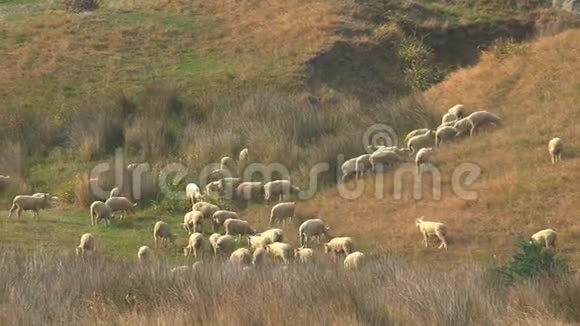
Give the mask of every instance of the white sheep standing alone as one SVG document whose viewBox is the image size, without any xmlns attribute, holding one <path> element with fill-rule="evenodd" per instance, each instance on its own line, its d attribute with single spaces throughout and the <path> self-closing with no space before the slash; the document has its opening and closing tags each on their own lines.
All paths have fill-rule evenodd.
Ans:
<svg viewBox="0 0 580 326">
<path fill-rule="evenodd" d="M 417 170 L 417 173 L 421 173 L 423 169 L 423 166 L 431 162 L 431 158 L 433 153 L 433 149 L 431 148 L 422 148 L 417 152 L 415 162 Z"/>
<path fill-rule="evenodd" d="M 158 221 L 154 226 L 153 235 L 155 248 L 158 248 L 158 242 L 161 241 L 161 244 L 166 247 L 169 243 L 174 243 L 176 237 L 171 231 L 169 226 L 166 222 L 160 221 Z"/>
<path fill-rule="evenodd" d="M 549 141 L 548 148 L 549 153 L 551 157 L 551 161 L 553 165 L 561 161 L 561 159 L 563 148 L 563 143 L 561 139 L 559 138 L 554 138 Z"/>
<path fill-rule="evenodd" d="M 450 142 L 454 140 L 458 132 L 458 130 L 452 126 L 445 126 L 438 128 L 435 135 L 435 139 L 436 147 L 439 148 L 443 142 Z"/>
<path fill-rule="evenodd" d="M 99 221 L 103 220 L 105 224 L 110 224 L 110 221 L 112 217 L 112 212 L 109 206 L 107 205 L 103 202 L 99 201 L 96 201 L 91 204 L 90 209 L 91 225 L 94 225 L 99 223 Z"/>
<path fill-rule="evenodd" d="M 141 246 L 138 251 L 137 256 L 139 260 L 139 261 L 144 262 L 148 261 L 152 258 L 153 254 L 151 249 L 147 246 Z"/>
<path fill-rule="evenodd" d="M 190 211 L 184 215 L 184 223 L 182 223 L 182 225 L 189 235 L 195 232 L 201 231 L 203 222 L 203 215 L 201 212 L 197 211 Z"/>
<path fill-rule="evenodd" d="M 292 247 L 288 244 L 280 242 L 276 242 L 276 243 L 269 244 L 266 248 L 266 250 L 271 256 L 275 258 L 279 258 L 286 264 L 288 264 L 290 259 L 293 257 L 293 252 Z"/>
<path fill-rule="evenodd" d="M 39 196 L 31 195 L 19 195 L 14 197 L 12 206 L 9 212 L 8 218 L 12 218 L 11 217 L 15 210 L 17 214 L 17 218 L 20 218 L 21 212 L 24 211 L 33 211 L 33 219 L 38 219 L 38 213 L 41 209 L 45 209 L 50 207 L 51 195 L 44 193 Z"/>
<path fill-rule="evenodd" d="M 433 145 L 434 141 L 434 131 L 429 129 L 426 133 L 410 138 L 407 143 L 407 148 L 411 150 L 413 154 L 414 153 L 415 153 L 422 148 L 429 147 Z"/>
<path fill-rule="evenodd" d="M 321 219 L 309 219 L 302 223 L 299 228 L 299 233 L 300 245 L 304 247 L 308 247 L 310 238 L 315 237 L 320 241 L 320 236 L 324 235 L 329 238 L 330 227 L 327 227 Z"/>
<path fill-rule="evenodd" d="M 123 214 L 134 214 L 135 212 L 134 207 L 136 207 L 137 203 L 133 204 L 128 198 L 124 197 L 112 197 L 108 199 L 107 199 L 105 203 L 106 205 L 110 207 L 113 214 L 116 212 L 121 212 L 121 215 L 118 217 L 121 219 L 123 218 Z"/>
<path fill-rule="evenodd" d="M 362 253 L 357 251 L 352 253 L 351 253 L 345 257 L 344 262 L 344 268 L 347 270 L 356 270 L 361 268 L 365 260 L 365 255 Z"/>
<path fill-rule="evenodd" d="M 91 254 L 95 251 L 96 247 L 95 240 L 94 236 L 90 233 L 86 233 L 81 236 L 79 245 L 76 249 L 76 255 L 79 256 L 83 257 L 87 254 Z"/>
<path fill-rule="evenodd" d="M 447 249 L 447 227 L 444 223 L 436 222 L 424 221 L 424 217 L 422 216 L 416 220 L 416 225 L 419 229 L 423 236 L 424 243 L 425 247 L 428 247 L 428 237 L 435 236 L 440 239 L 441 243 L 439 249 L 443 248 Z"/>
<path fill-rule="evenodd" d="M 295 249 L 294 256 L 302 263 L 306 264 L 315 262 L 314 257 L 314 253 L 313 249 L 309 248 L 300 247 Z"/>
<path fill-rule="evenodd" d="M 547 248 L 554 246 L 555 246 L 557 238 L 557 233 L 555 230 L 551 229 L 545 229 L 540 231 L 539 231 L 534 234 L 530 237 L 530 243 L 534 243 L 542 245 L 546 247 Z"/>
<path fill-rule="evenodd" d="M 283 202 L 279 203 L 272 207 L 271 211 L 269 224 L 272 226 L 278 222 L 282 222 L 282 226 L 287 226 L 294 216 L 296 208 L 296 202 Z"/>
<path fill-rule="evenodd" d="M 186 197 L 191 203 L 193 205 L 197 202 L 201 201 L 202 199 L 201 188 L 200 190 L 199 186 L 194 183 L 188 183 L 186 186 Z"/>
<path fill-rule="evenodd" d="M 195 232 L 191 234 L 188 240 L 188 245 L 183 249 L 184 251 L 184 256 L 187 256 L 191 254 L 196 258 L 198 258 L 198 255 L 203 246 L 203 235 L 200 233 Z"/>
<path fill-rule="evenodd" d="M 230 262 L 237 266 L 241 267 L 248 266 L 252 264 L 252 255 L 248 249 L 244 248 L 240 248 L 236 250 L 230 255 Z"/>
</svg>

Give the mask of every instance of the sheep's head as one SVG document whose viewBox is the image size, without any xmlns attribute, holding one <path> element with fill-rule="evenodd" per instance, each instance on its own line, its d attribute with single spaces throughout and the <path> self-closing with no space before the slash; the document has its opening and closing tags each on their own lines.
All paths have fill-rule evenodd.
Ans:
<svg viewBox="0 0 580 326">
<path fill-rule="evenodd" d="M 419 217 L 421 218 L 416 219 L 416 223 L 415 223 L 418 228 L 422 223 L 424 219 L 424 216 Z"/>
</svg>

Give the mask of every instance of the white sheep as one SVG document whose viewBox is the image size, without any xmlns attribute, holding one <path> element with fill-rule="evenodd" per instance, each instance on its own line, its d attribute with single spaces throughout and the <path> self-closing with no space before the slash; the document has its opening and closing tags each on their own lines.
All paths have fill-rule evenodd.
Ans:
<svg viewBox="0 0 580 326">
<path fill-rule="evenodd" d="M 557 238 L 557 233 L 555 230 L 551 229 L 546 229 L 539 231 L 532 235 L 529 242 L 539 244 L 544 246 L 547 248 L 555 246 Z"/>
<path fill-rule="evenodd" d="M 257 200 L 264 197 L 264 186 L 263 182 L 242 182 L 237 186 L 235 194 L 236 194 L 236 199 L 248 201 L 253 200 Z"/>
<path fill-rule="evenodd" d="M 440 124 L 437 128 L 438 131 L 440 129 L 448 126 L 452 126 L 453 127 L 457 121 L 460 121 L 458 120 L 452 120 L 454 121 L 445 122 Z"/>
<path fill-rule="evenodd" d="M 272 243 L 275 242 L 282 242 L 283 240 L 283 230 L 278 228 L 273 228 L 265 231 L 264 231 L 258 235 L 266 238 L 269 238 Z"/>
<path fill-rule="evenodd" d="M 468 132 L 469 130 L 470 136 L 472 136 L 477 133 L 478 128 L 491 124 L 498 125 L 502 125 L 501 119 L 494 114 L 487 111 L 477 111 L 462 119 L 456 122 L 454 126 L 458 131 L 458 137 Z"/>
<path fill-rule="evenodd" d="M 134 207 L 136 207 L 137 203 L 133 204 L 128 198 L 124 197 L 112 197 L 108 199 L 104 203 L 110 207 L 113 214 L 113 216 L 115 212 L 121 212 L 121 215 L 118 217 L 121 219 L 123 218 L 123 214 L 134 214 L 135 212 Z"/>
<path fill-rule="evenodd" d="M 212 233 L 214 234 L 210 235 L 208 239 L 210 243 L 212 249 L 214 253 L 214 256 L 216 253 L 216 249 L 217 241 L 221 236 L 221 234 L 217 233 Z"/>
<path fill-rule="evenodd" d="M 549 141 L 548 148 L 549 153 L 551 157 L 551 160 L 553 165 L 561 161 L 561 159 L 563 148 L 563 143 L 561 139 L 559 138 L 554 138 Z"/>
<path fill-rule="evenodd" d="M 148 261 L 152 258 L 153 254 L 151 249 L 147 246 L 141 246 L 138 251 L 137 256 L 139 260 L 139 261 L 144 262 Z"/>
<path fill-rule="evenodd" d="M 255 266 L 262 265 L 264 262 L 264 260 L 266 256 L 267 252 L 265 248 L 257 248 L 253 253 L 253 257 L 252 261 L 253 265 L 257 265 Z"/>
<path fill-rule="evenodd" d="M 445 126 L 437 129 L 435 136 L 435 143 L 437 148 L 439 148 L 442 143 L 445 142 L 450 142 L 454 140 L 458 132 L 458 130 L 452 126 Z"/>
<path fill-rule="evenodd" d="M 227 199 L 232 199 L 236 193 L 237 187 L 242 183 L 242 179 L 240 178 L 223 177 L 216 181 L 209 183 L 206 187 L 206 193 L 216 196 L 221 196 Z"/>
<path fill-rule="evenodd" d="M 295 249 L 294 256 L 302 263 L 313 263 L 315 262 L 313 249 L 309 248 L 300 247 Z"/>
<path fill-rule="evenodd" d="M 203 216 L 202 212 L 198 211 L 190 211 L 184 215 L 184 223 L 182 223 L 182 225 L 189 235 L 190 234 L 203 230 L 202 229 L 203 220 Z"/>
<path fill-rule="evenodd" d="M 300 192 L 300 188 L 293 186 L 289 180 L 277 180 L 269 182 L 264 185 L 264 198 L 267 203 L 274 198 L 278 197 L 279 201 L 286 200 L 290 194 L 296 194 Z"/>
<path fill-rule="evenodd" d="M 417 152 L 415 162 L 417 170 L 417 173 L 421 173 L 423 169 L 423 166 L 431 162 L 431 158 L 433 153 L 433 149 L 431 148 L 422 148 Z"/>
<path fill-rule="evenodd" d="M 240 248 L 231 253 L 230 258 L 230 262 L 237 266 L 241 267 L 248 266 L 252 264 L 252 255 L 248 249 L 244 248 Z"/>
<path fill-rule="evenodd" d="M 453 114 L 454 115 L 459 119 L 460 119 L 466 116 L 466 111 L 464 105 L 460 104 L 456 104 L 456 105 L 449 109 L 448 112 L 449 114 Z"/>
<path fill-rule="evenodd" d="M 105 224 L 109 224 L 112 217 L 112 212 L 110 207 L 106 204 L 100 201 L 96 201 L 91 204 L 90 209 L 91 225 L 99 224 L 99 221 L 103 220 Z"/>
<path fill-rule="evenodd" d="M 404 143 L 407 144 L 409 140 L 413 137 L 417 136 L 422 135 L 428 132 L 431 129 L 426 128 L 422 128 L 420 129 L 415 129 L 408 133 L 404 140 Z"/>
<path fill-rule="evenodd" d="M 243 175 L 243 172 L 249 162 L 249 152 L 248 148 L 244 148 L 239 152 L 238 159 L 238 175 Z"/>
<path fill-rule="evenodd" d="M 453 113 L 445 113 L 447 114 L 443 115 L 441 122 L 442 124 L 445 123 L 456 121 L 458 119 L 456 115 Z"/>
<path fill-rule="evenodd" d="M 220 160 L 220 169 L 227 170 L 231 172 L 232 173 L 236 172 L 236 165 L 235 160 L 230 157 L 226 156 Z"/>
<path fill-rule="evenodd" d="M 205 220 L 206 219 L 211 219 L 214 213 L 219 210 L 219 207 L 213 204 L 206 202 L 198 202 L 193 205 L 191 210 L 194 211 L 200 211 L 203 215 Z"/>
<path fill-rule="evenodd" d="M 279 258 L 286 264 L 288 264 L 290 259 L 293 257 L 293 252 L 292 248 L 289 244 L 280 242 L 276 242 L 276 243 L 269 244 L 266 248 L 266 250 L 271 256 L 275 258 Z"/>
<path fill-rule="evenodd" d="M 158 221 L 154 226 L 153 235 L 155 248 L 158 248 L 158 242 L 161 241 L 161 244 L 165 247 L 170 243 L 174 244 L 176 236 L 172 233 L 168 224 L 162 221 Z"/>
<path fill-rule="evenodd" d="M 8 218 L 12 218 L 11 217 L 15 210 L 17 214 L 17 218 L 20 218 L 21 212 L 24 211 L 33 211 L 33 219 L 38 219 L 38 213 L 41 209 L 45 209 L 50 207 L 50 202 L 51 198 L 49 194 L 43 193 L 37 196 L 33 195 L 19 195 L 14 197 L 12 206 L 9 212 Z"/>
<path fill-rule="evenodd" d="M 198 255 L 203 246 L 203 235 L 200 233 L 192 233 L 189 237 L 188 241 L 188 245 L 183 249 L 184 251 L 184 256 L 187 256 L 191 254 L 196 258 L 198 258 Z"/>
<path fill-rule="evenodd" d="M 344 268 L 347 270 L 356 270 L 361 268 L 363 264 L 365 259 L 365 255 L 362 253 L 357 251 L 347 255 L 344 260 Z"/>
<path fill-rule="evenodd" d="M 111 190 L 109 198 L 113 197 L 117 197 L 121 196 L 121 189 L 117 187 L 115 187 Z"/>
<path fill-rule="evenodd" d="M 201 201 L 202 199 L 201 189 L 194 183 L 188 183 L 186 186 L 186 197 L 191 203 L 191 205 L 193 205 L 197 202 Z"/>
<path fill-rule="evenodd" d="M 321 219 L 309 219 L 302 223 L 299 228 L 299 233 L 300 245 L 307 248 L 311 237 L 316 237 L 319 242 L 320 240 L 320 236 L 324 235 L 327 237 L 331 236 L 329 234 L 330 228 L 325 225 Z"/>
<path fill-rule="evenodd" d="M 394 151 L 384 151 L 377 151 L 371 154 L 370 161 L 372 168 L 375 172 L 379 172 L 379 168 L 393 168 L 406 160 Z"/>
<path fill-rule="evenodd" d="M 250 235 L 248 238 L 249 247 L 252 249 L 265 248 L 267 245 L 272 243 L 271 239 L 267 237 L 263 237 L 259 235 L 255 235 L 255 236 Z"/>
<path fill-rule="evenodd" d="M 282 226 L 287 226 L 294 216 L 296 208 L 296 202 L 283 202 L 279 203 L 272 207 L 271 211 L 269 224 L 272 226 L 278 222 L 282 222 Z"/>
<path fill-rule="evenodd" d="M 324 244 L 325 253 L 332 253 L 335 258 L 339 253 L 343 253 L 347 255 L 354 252 L 354 245 L 353 241 L 351 237 L 337 237 L 332 239 L 327 243 Z"/>
<path fill-rule="evenodd" d="M 364 176 L 365 173 L 371 169 L 372 169 L 372 165 L 370 161 L 371 155 L 372 154 L 364 154 L 356 158 L 355 165 L 355 178 L 358 180 L 359 177 Z"/>
<path fill-rule="evenodd" d="M 234 237 L 230 235 L 221 235 L 220 237 L 216 239 L 215 249 L 214 252 L 216 255 L 221 254 L 225 255 L 226 257 L 232 253 L 236 248 L 236 242 Z"/>
<path fill-rule="evenodd" d="M 429 147 L 433 146 L 434 140 L 434 136 L 435 134 L 433 130 L 428 130 L 426 133 L 412 137 L 408 140 L 407 144 L 407 148 L 411 150 L 413 154 L 415 153 L 422 148 Z"/>
<path fill-rule="evenodd" d="M 424 221 L 424 217 L 422 216 L 416 220 L 416 225 L 419 229 L 423 236 L 424 243 L 425 247 L 428 247 L 428 237 L 432 236 L 436 236 L 442 242 L 438 248 L 443 248 L 447 249 L 447 238 L 446 240 L 447 232 L 447 227 L 444 223 L 436 222 Z"/>
<path fill-rule="evenodd" d="M 79 245 L 76 249 L 76 252 L 77 256 L 81 256 L 82 257 L 86 255 L 84 254 L 92 254 L 96 249 L 95 239 L 94 236 L 90 233 L 86 233 L 81 236 Z"/>
<path fill-rule="evenodd" d="M 219 227 L 223 226 L 225 221 L 228 219 L 239 219 L 239 217 L 238 213 L 232 211 L 224 210 L 217 210 L 212 216 L 212 220 L 214 232 L 218 231 Z"/>
<path fill-rule="evenodd" d="M 350 177 L 353 175 L 356 175 L 356 164 L 358 157 L 356 157 L 348 160 L 344 162 L 341 166 L 342 177 L 341 178 L 342 182 L 344 182 Z"/>
<path fill-rule="evenodd" d="M 249 222 L 240 219 L 228 218 L 223 224 L 227 235 L 238 235 L 238 240 L 240 240 L 242 235 L 255 235 L 256 231 L 252 228 Z"/>
</svg>

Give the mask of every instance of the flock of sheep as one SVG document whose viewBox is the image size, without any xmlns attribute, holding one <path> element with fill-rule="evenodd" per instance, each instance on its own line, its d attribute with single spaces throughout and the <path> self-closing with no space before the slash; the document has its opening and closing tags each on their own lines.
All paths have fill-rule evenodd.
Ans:
<svg viewBox="0 0 580 326">
<path fill-rule="evenodd" d="M 320 219 L 308 219 L 298 227 L 299 247 L 295 248 L 284 241 L 285 234 L 296 211 L 296 201 L 288 201 L 290 195 L 301 191 L 288 180 L 278 180 L 266 183 L 247 181 L 232 176 L 241 174 L 249 159 L 248 148 L 241 150 L 237 161 L 229 157 L 222 158 L 220 168 L 211 174 L 224 176 L 218 180 L 208 183 L 203 191 L 194 183 L 188 184 L 185 189 L 187 200 L 192 204 L 191 211 L 185 214 L 182 226 L 189 236 L 188 243 L 183 250 L 185 256 L 193 255 L 198 261 L 194 265 L 175 267 L 172 272 L 183 272 L 197 267 L 201 262 L 204 246 L 216 257 L 229 258 L 230 263 L 246 268 L 263 264 L 266 257 L 288 264 L 293 258 L 300 263 L 313 263 L 317 256 L 313 242 L 321 243 L 321 237 L 328 238 L 328 242 L 322 244 L 325 253 L 332 253 L 335 259 L 340 255 L 344 255 L 343 267 L 350 270 L 360 268 L 366 255 L 356 250 L 352 237 L 332 237 L 329 227 Z M 429 164 L 434 151 L 433 144 L 438 148 L 444 143 L 454 141 L 465 135 L 475 136 L 482 128 L 492 125 L 501 125 L 501 119 L 492 113 L 485 111 L 478 111 L 467 115 L 464 105 L 458 104 L 450 109 L 443 117 L 441 125 L 434 129 L 417 129 L 410 132 L 405 139 L 406 147 L 371 146 L 372 153 L 364 154 L 346 161 L 341 168 L 343 181 L 352 176 L 358 178 L 371 171 L 378 172 L 393 168 L 402 163 L 414 160 L 418 174 L 422 173 L 424 165 Z M 238 199 L 249 201 L 261 196 L 268 203 L 277 199 L 278 203 L 271 208 L 269 220 L 270 229 L 259 233 L 246 221 L 241 219 L 237 212 L 221 209 L 203 199 L 215 196 L 226 196 L 227 193 Z M 136 204 L 121 195 L 120 189 L 114 188 L 105 202 L 95 200 L 90 207 L 91 225 L 101 222 L 109 224 L 114 214 L 134 214 Z M 16 211 L 19 218 L 22 211 L 33 211 L 33 216 L 38 219 L 38 211 L 48 207 L 51 200 L 58 199 L 46 193 L 37 193 L 31 196 L 19 195 L 14 198 L 9 217 Z M 439 248 L 447 249 L 448 227 L 440 222 L 426 221 L 421 217 L 414 222 L 423 236 L 424 246 L 428 247 L 428 237 L 436 237 L 441 241 Z M 176 236 L 169 224 L 159 220 L 153 227 L 154 248 L 175 243 Z M 556 245 L 557 233 L 550 228 L 531 235 L 530 241 L 549 247 Z M 84 233 L 75 252 L 81 257 L 96 250 L 95 237 L 89 233 Z M 561 160 L 563 144 L 560 138 L 549 140 L 548 149 L 553 165 Z M 153 258 L 153 251 L 148 245 L 138 248 L 138 259 L 143 263 Z M 206 238 L 202 233 L 210 227 L 212 234 Z M 0 181 L 5 182 L 10 177 L 0 176 Z M 283 228 L 273 228 L 277 224 Z"/>
</svg>

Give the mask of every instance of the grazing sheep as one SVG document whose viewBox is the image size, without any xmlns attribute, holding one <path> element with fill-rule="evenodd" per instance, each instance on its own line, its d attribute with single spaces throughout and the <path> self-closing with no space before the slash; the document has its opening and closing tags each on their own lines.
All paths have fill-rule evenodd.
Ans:
<svg viewBox="0 0 580 326">
<path fill-rule="evenodd" d="M 231 172 L 232 173 L 236 172 L 236 165 L 235 161 L 231 157 L 225 156 L 220 160 L 220 169 L 227 170 Z"/>
<path fill-rule="evenodd" d="M 162 221 L 158 221 L 154 226 L 153 235 L 155 248 L 158 248 L 158 241 L 161 241 L 161 244 L 165 247 L 167 247 L 168 242 L 169 243 L 173 244 L 176 238 L 176 236 L 172 233 L 168 224 Z"/>
<path fill-rule="evenodd" d="M 77 256 L 81 256 L 81 257 L 88 253 L 92 254 L 95 250 L 96 249 L 95 240 L 94 236 L 90 233 L 86 233 L 81 236 L 79 245 L 76 249 L 76 252 Z"/>
<path fill-rule="evenodd" d="M 455 121 L 458 119 L 456 115 L 453 113 L 447 113 L 442 117 L 441 124 Z"/>
<path fill-rule="evenodd" d="M 217 233 L 213 233 L 208 239 L 212 248 L 215 256 L 216 252 L 216 249 L 217 241 L 221 235 L 222 234 Z"/>
<path fill-rule="evenodd" d="M 442 143 L 445 142 L 450 142 L 454 140 L 458 132 L 458 130 L 452 126 L 445 126 L 437 129 L 435 136 L 435 140 L 436 146 L 438 149 Z"/>
<path fill-rule="evenodd" d="M 447 227 L 445 224 L 438 222 L 434 222 L 424 221 L 424 217 L 422 216 L 416 220 L 416 225 L 420 231 L 423 235 L 425 247 L 428 247 L 428 236 L 435 236 L 440 239 L 441 243 L 438 248 L 445 248 L 447 251 L 447 242 L 446 238 L 447 234 Z"/>
<path fill-rule="evenodd" d="M 253 236 L 249 235 L 251 236 L 248 236 L 248 241 L 250 248 L 254 249 L 263 248 L 264 248 L 269 244 L 273 243 L 270 238 L 259 236 L 260 235 Z"/>
<path fill-rule="evenodd" d="M 216 241 L 215 247 L 215 251 L 214 251 L 216 255 L 221 254 L 225 255 L 226 257 L 232 253 L 235 250 L 236 246 L 236 242 L 234 237 L 230 235 L 221 235 Z"/>
<path fill-rule="evenodd" d="M 242 182 L 237 186 L 235 194 L 236 194 L 236 199 L 241 200 L 248 201 L 252 200 L 256 201 L 264 197 L 264 184 L 261 182 Z"/>
<path fill-rule="evenodd" d="M 197 202 L 201 201 L 202 199 L 201 189 L 194 183 L 188 183 L 186 186 L 186 197 L 191 203 L 193 205 Z"/>
<path fill-rule="evenodd" d="M 336 237 L 331 240 L 327 243 L 324 244 L 325 253 L 330 253 L 331 251 L 336 259 L 337 254 L 342 253 L 346 255 L 351 254 L 354 250 L 354 246 L 352 238 L 348 237 Z"/>
<path fill-rule="evenodd" d="M 300 188 L 293 186 L 289 180 L 277 180 L 269 182 L 264 185 L 264 196 L 267 203 L 274 198 L 278 197 L 279 201 L 286 200 L 290 194 L 296 194 L 300 192 Z"/>
<path fill-rule="evenodd" d="M 253 255 L 253 259 L 252 261 L 253 265 L 262 265 L 266 256 L 267 252 L 266 249 L 262 248 L 258 248 L 254 251 Z"/>
<path fill-rule="evenodd" d="M 345 257 L 344 262 L 344 268 L 347 270 L 356 270 L 361 268 L 364 262 L 365 257 L 363 253 L 357 251 L 350 254 Z"/>
<path fill-rule="evenodd" d="M 212 219 L 214 232 L 218 231 L 219 227 L 221 227 L 227 219 L 239 219 L 239 217 L 238 213 L 232 211 L 224 210 L 218 210 L 212 215 Z"/>
<path fill-rule="evenodd" d="M 210 203 L 206 202 L 198 202 L 193 205 L 192 206 L 192 211 L 198 211 L 202 213 L 205 220 L 206 219 L 211 219 L 214 213 L 219 210 L 219 207 Z"/>
<path fill-rule="evenodd" d="M 554 246 L 555 246 L 557 238 L 557 233 L 555 230 L 551 229 L 544 229 L 532 235 L 530 239 L 530 243 L 534 243 L 542 245 L 546 247 L 547 248 Z"/>
<path fill-rule="evenodd" d="M 148 261 L 152 258 L 153 254 L 151 249 L 147 246 L 141 246 L 138 251 L 137 256 L 139 260 L 139 261 L 144 262 Z"/>
<path fill-rule="evenodd" d="M 469 129 L 470 137 L 477 133 L 478 128 L 491 124 L 497 125 L 501 125 L 502 123 L 500 118 L 494 114 L 487 111 L 477 111 L 462 119 L 456 122 L 454 126 L 459 131 L 458 136 L 465 134 Z"/>
<path fill-rule="evenodd" d="M 288 264 L 290 259 L 293 257 L 293 252 L 292 247 L 288 244 L 280 242 L 270 244 L 266 247 L 266 251 L 275 258 L 279 258 L 286 264 Z"/>
<path fill-rule="evenodd" d="M 236 250 L 230 255 L 230 262 L 237 266 L 241 267 L 248 266 L 252 264 L 252 255 L 248 249 L 244 248 L 240 248 Z"/>
<path fill-rule="evenodd" d="M 109 198 L 114 197 L 119 197 L 121 194 L 121 189 L 117 187 L 116 187 L 111 190 Z"/>
<path fill-rule="evenodd" d="M 103 220 L 106 224 L 110 224 L 110 221 L 112 217 L 112 212 L 110 207 L 106 204 L 100 201 L 96 201 L 92 203 L 90 207 L 91 225 L 94 225 L 99 223 L 99 221 Z"/>
<path fill-rule="evenodd" d="M 296 206 L 296 202 L 283 202 L 279 203 L 272 207 L 270 217 L 270 221 L 269 223 L 271 227 L 276 223 L 281 221 L 283 226 L 286 226 L 292 219 L 295 213 Z"/>
<path fill-rule="evenodd" d="M 191 254 L 196 258 L 198 258 L 198 254 L 201 249 L 203 246 L 203 235 L 200 233 L 192 233 L 189 238 L 188 241 L 188 245 L 183 249 L 184 251 L 184 256 L 187 256 Z"/>
<path fill-rule="evenodd" d="M 370 161 L 372 168 L 375 172 L 379 172 L 379 167 L 386 168 L 393 168 L 406 160 L 394 151 L 378 151 L 373 153 L 370 157 Z"/>
<path fill-rule="evenodd" d="M 552 163 L 553 165 L 561 161 L 561 157 L 563 149 L 563 143 L 561 139 L 559 138 L 554 138 L 549 141 L 548 148 L 551 158 Z"/>
<path fill-rule="evenodd" d="M 404 140 L 404 143 L 407 144 L 410 139 L 416 136 L 422 135 L 428 132 L 431 129 L 426 128 L 423 128 L 419 129 L 415 129 L 408 133 Z"/>
<path fill-rule="evenodd" d="M 107 199 L 105 203 L 106 204 L 110 207 L 113 214 L 116 212 L 121 212 L 121 214 L 119 218 L 122 219 L 123 217 L 123 213 L 130 214 L 134 214 L 135 212 L 134 207 L 136 207 L 137 203 L 133 204 L 128 198 L 124 197 L 112 197 L 108 199 Z"/>
<path fill-rule="evenodd" d="M 313 263 L 315 262 L 314 257 L 314 252 L 311 248 L 307 248 L 301 247 L 295 249 L 294 256 L 298 258 L 301 263 Z"/>
<path fill-rule="evenodd" d="M 329 234 L 330 228 L 325 225 L 321 219 L 309 219 L 302 223 L 299 228 L 299 233 L 300 245 L 303 247 L 308 247 L 309 242 L 310 238 L 315 237 L 320 241 L 320 236 L 324 235 L 327 237 L 331 236 Z"/>
<path fill-rule="evenodd" d="M 267 238 L 269 238 L 272 243 L 275 242 L 282 242 L 283 240 L 283 230 L 278 228 L 273 228 L 262 232 L 259 236 Z"/>
<path fill-rule="evenodd" d="M 451 114 L 455 115 L 458 119 L 460 119 L 466 116 L 466 113 L 464 105 L 460 104 L 457 104 L 448 110 L 448 113 Z"/>
<path fill-rule="evenodd" d="M 431 158 L 433 153 L 433 149 L 431 148 L 421 148 L 417 153 L 415 161 L 416 166 L 417 170 L 417 173 L 421 173 L 424 165 L 431 162 Z"/>
<path fill-rule="evenodd" d="M 353 175 L 356 175 L 356 164 L 358 157 L 354 158 L 352 158 L 344 162 L 341 166 L 342 175 L 341 179 L 343 183 L 344 182 L 350 177 Z"/>
<path fill-rule="evenodd" d="M 422 148 L 429 147 L 433 146 L 434 140 L 434 131 L 432 130 L 428 130 L 427 132 L 421 135 L 415 136 L 409 139 L 407 143 L 407 148 L 411 150 L 413 154 L 415 153 Z"/>
<path fill-rule="evenodd" d="M 206 193 L 215 196 L 219 196 L 224 197 L 227 199 L 232 199 L 236 193 L 237 188 L 242 182 L 242 178 L 235 178 L 223 177 L 216 181 L 210 183 L 206 185 Z"/>
<path fill-rule="evenodd" d="M 182 225 L 187 232 L 189 234 L 193 234 L 191 233 L 197 232 L 202 230 L 203 218 L 203 214 L 199 211 L 190 211 L 184 215 L 184 223 L 182 223 Z"/>
<path fill-rule="evenodd" d="M 371 155 L 372 154 L 364 154 L 356 158 L 355 165 L 355 177 L 358 181 L 359 176 L 364 176 L 365 173 L 371 169 L 372 169 L 372 165 L 370 161 Z"/>
<path fill-rule="evenodd" d="M 32 195 L 33 196 L 25 195 L 19 195 L 14 197 L 12 206 L 9 212 L 8 218 L 11 218 L 12 214 L 17 210 L 17 218 L 20 218 L 21 212 L 24 211 L 33 211 L 33 219 L 38 219 L 38 212 L 42 209 L 49 208 L 51 198 L 49 194 L 43 193 L 38 196 Z"/>
<path fill-rule="evenodd" d="M 238 235 L 238 240 L 241 240 L 241 235 L 255 235 L 256 231 L 252 228 L 249 222 L 243 220 L 232 218 L 228 218 L 223 224 L 227 235 Z"/>
</svg>

